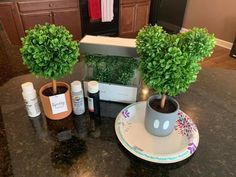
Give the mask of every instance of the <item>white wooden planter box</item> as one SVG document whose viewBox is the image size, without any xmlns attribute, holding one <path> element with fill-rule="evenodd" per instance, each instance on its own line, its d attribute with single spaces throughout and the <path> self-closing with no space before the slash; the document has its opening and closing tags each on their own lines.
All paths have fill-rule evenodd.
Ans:
<svg viewBox="0 0 236 177">
<path fill-rule="evenodd" d="M 103 83 L 99 83 L 100 95 L 100 100 L 109 101 L 119 102 L 124 103 L 133 103 L 137 101 L 137 98 L 138 88 L 136 87 L 127 86 L 114 84 Z M 88 81 L 83 81 L 85 95 L 87 98 L 87 85 Z"/>
<path fill-rule="evenodd" d="M 138 90 L 140 87 L 140 74 L 137 70 L 131 82 L 132 84 L 132 86 L 131 86 L 116 84 L 109 83 L 99 82 L 100 95 L 100 99 L 105 101 L 109 101 L 125 103 L 133 103 L 137 101 L 137 98 Z M 88 80 L 86 77 L 83 82 L 85 97 L 87 97 L 87 88 Z"/>
<path fill-rule="evenodd" d="M 131 39 L 114 37 L 110 37 L 96 36 L 86 35 L 80 42 L 80 52 L 83 54 L 97 54 L 106 55 L 119 56 L 132 57 L 136 57 L 138 56 L 136 52 L 135 39 Z M 118 102 L 127 103 L 133 103 L 137 101 L 137 98 L 138 90 L 140 86 L 140 76 L 139 72 L 135 72 L 135 75 L 131 83 L 133 84 L 130 86 L 116 84 L 99 82 L 100 96 L 101 100 Z M 86 65 L 85 64 L 86 77 L 85 75 L 83 83 L 84 89 L 85 97 L 87 97 L 87 86 L 88 80 L 87 78 L 89 74 L 88 75 L 88 70 Z"/>
</svg>

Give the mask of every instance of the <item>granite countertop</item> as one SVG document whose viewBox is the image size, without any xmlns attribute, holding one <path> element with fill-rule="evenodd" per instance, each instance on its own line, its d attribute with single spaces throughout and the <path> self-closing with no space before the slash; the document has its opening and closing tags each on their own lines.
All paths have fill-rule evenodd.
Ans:
<svg viewBox="0 0 236 177">
<path fill-rule="evenodd" d="M 10 162 L 12 166 L 14 176 L 24 177 L 39 176 L 45 177 L 76 176 L 101 177 L 102 176 L 121 177 L 126 176 L 131 177 L 146 176 L 185 177 L 189 176 L 194 177 L 206 177 L 215 176 L 219 177 L 223 176 L 232 177 L 236 176 L 235 165 L 236 167 L 236 138 L 235 134 L 236 126 L 236 87 L 235 83 L 236 79 L 236 71 L 220 69 L 203 69 L 200 73 L 197 82 L 191 85 L 190 89 L 186 93 L 179 95 L 176 99 L 179 101 L 181 109 L 191 117 L 198 127 L 200 138 L 199 146 L 196 152 L 189 158 L 183 161 L 172 164 L 158 164 L 147 162 L 136 157 L 127 151 L 120 143 L 116 136 L 114 129 L 115 116 L 127 105 L 117 103 L 101 102 L 102 123 L 97 132 L 86 136 L 83 121 L 89 118 L 87 114 L 81 117 L 71 116 L 61 121 L 54 121 L 48 120 L 43 116 L 36 117 L 31 119 L 27 117 L 21 93 L 21 89 L 20 85 L 24 82 L 29 81 L 33 82 L 37 91 L 41 85 L 47 81 L 43 79 L 38 79 L 30 74 L 16 77 L 9 81 L 0 88 L 0 98 L 1 110 L 7 138 L 10 155 Z M 78 65 L 75 73 L 61 80 L 70 82 L 76 79 L 81 80 L 83 71 Z M 68 130 L 72 132 L 72 138 L 63 142 L 58 142 L 58 134 Z M 139 100 L 144 100 L 148 98 L 139 93 Z"/>
</svg>

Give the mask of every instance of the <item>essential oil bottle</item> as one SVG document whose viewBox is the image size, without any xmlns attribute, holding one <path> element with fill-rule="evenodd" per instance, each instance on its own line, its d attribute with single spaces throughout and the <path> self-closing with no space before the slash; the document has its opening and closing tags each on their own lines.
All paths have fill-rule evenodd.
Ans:
<svg viewBox="0 0 236 177">
<path fill-rule="evenodd" d="M 71 84 L 71 93 L 72 101 L 73 111 L 75 115 L 80 115 L 84 114 L 85 110 L 84 99 L 83 88 L 82 90 L 81 82 L 79 81 L 73 81 Z"/>
<path fill-rule="evenodd" d="M 98 126 L 101 122 L 100 111 L 100 106 L 99 89 L 99 83 L 96 81 L 92 81 L 88 82 L 88 108 L 90 117 L 91 127 L 92 131 L 95 131 L 96 127 L 97 124 Z"/>
<path fill-rule="evenodd" d="M 32 83 L 30 82 L 26 82 L 21 85 L 23 92 L 22 90 L 22 95 L 24 99 L 25 104 L 28 116 L 30 117 L 34 117 L 39 116 L 41 112 L 40 109 L 38 100 L 36 92 Z"/>
</svg>

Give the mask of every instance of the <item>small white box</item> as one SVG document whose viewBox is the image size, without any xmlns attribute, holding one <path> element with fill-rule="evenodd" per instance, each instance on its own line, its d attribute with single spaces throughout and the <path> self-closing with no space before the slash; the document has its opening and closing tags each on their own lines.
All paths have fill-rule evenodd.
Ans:
<svg viewBox="0 0 236 177">
<path fill-rule="evenodd" d="M 100 96 L 100 100 L 109 101 L 119 102 L 126 103 L 133 103 L 137 101 L 137 97 L 138 89 L 137 87 L 128 86 L 113 84 L 103 83 L 99 83 Z M 87 87 L 88 81 L 83 81 L 85 96 L 86 98 L 87 96 Z"/>
<path fill-rule="evenodd" d="M 111 55 L 115 56 L 134 57 L 138 57 L 138 55 L 136 49 L 136 41 L 135 39 L 123 38 L 118 37 L 98 36 L 87 35 L 81 39 L 80 44 L 80 53 L 87 54 L 92 54 Z"/>
</svg>

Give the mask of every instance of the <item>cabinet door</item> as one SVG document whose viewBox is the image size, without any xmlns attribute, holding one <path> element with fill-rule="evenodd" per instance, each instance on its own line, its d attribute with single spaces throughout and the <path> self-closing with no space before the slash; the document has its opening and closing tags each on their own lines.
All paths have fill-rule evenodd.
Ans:
<svg viewBox="0 0 236 177">
<path fill-rule="evenodd" d="M 120 10 L 119 28 L 119 36 L 122 37 L 133 37 L 134 30 L 135 24 L 135 4 L 123 4 L 125 5 L 121 5 Z"/>
<path fill-rule="evenodd" d="M 19 45 L 21 43 L 20 38 L 22 35 L 23 31 L 22 27 L 20 23 L 20 19 L 16 11 L 14 4 L 11 2 L 4 2 L 0 3 L 0 29 L 1 31 L 1 26 L 5 32 L 6 32 L 7 36 L 11 42 L 11 43 L 15 45 Z"/>
<path fill-rule="evenodd" d="M 78 6 L 78 0 L 25 0 L 23 1 L 21 0 L 17 2 L 18 7 L 20 12 L 27 12 L 47 10 L 48 11 L 57 9 L 72 8 L 77 8 Z"/>
<path fill-rule="evenodd" d="M 149 16 L 150 3 L 148 2 L 143 2 L 145 3 L 140 3 L 136 4 L 135 23 L 134 32 L 137 34 L 139 30 L 143 27 L 148 24 Z"/>
<path fill-rule="evenodd" d="M 53 11 L 54 23 L 57 25 L 62 25 L 66 27 L 70 32 L 73 36 L 73 39 L 76 40 L 80 40 L 82 35 L 81 33 L 81 29 L 80 14 L 78 9 L 66 9 L 64 10 L 55 10 Z"/>
<path fill-rule="evenodd" d="M 24 27 L 24 31 L 25 30 L 32 28 L 37 24 L 53 23 L 52 14 L 52 13 L 48 11 L 49 12 L 45 11 L 47 12 L 39 12 L 27 13 L 21 14 L 22 22 Z"/>
</svg>

